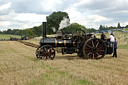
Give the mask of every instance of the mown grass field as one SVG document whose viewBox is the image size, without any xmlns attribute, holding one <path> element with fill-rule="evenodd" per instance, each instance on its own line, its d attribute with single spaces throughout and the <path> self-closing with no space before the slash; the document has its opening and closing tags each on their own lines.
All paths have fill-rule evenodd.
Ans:
<svg viewBox="0 0 128 85">
<path fill-rule="evenodd" d="M 128 29 L 124 29 L 124 30 L 128 32 Z"/>
<path fill-rule="evenodd" d="M 21 38 L 21 36 L 15 35 L 10 35 L 4 34 L 0 34 L 0 39 L 10 39 L 10 37 L 17 38 Z"/>
<path fill-rule="evenodd" d="M 121 34 L 115 34 L 115 35 L 118 39 L 119 46 L 120 46 L 118 50 L 118 58 L 114 58 L 110 57 L 113 55 L 106 55 L 103 59 L 97 60 L 87 60 L 79 58 L 76 54 L 68 55 L 61 55 L 60 53 L 56 53 L 56 56 L 54 60 L 48 60 L 46 61 L 37 59 L 35 56 L 35 52 L 36 48 L 30 47 L 16 41 L 1 41 L 0 44 L 0 85 L 128 85 L 128 49 L 122 46 L 128 45 L 127 36 L 127 34 L 123 34 L 119 33 Z M 28 41 L 37 44 L 39 43 L 39 40 L 30 40 Z M 124 37 L 126 38 L 121 38 Z"/>
</svg>

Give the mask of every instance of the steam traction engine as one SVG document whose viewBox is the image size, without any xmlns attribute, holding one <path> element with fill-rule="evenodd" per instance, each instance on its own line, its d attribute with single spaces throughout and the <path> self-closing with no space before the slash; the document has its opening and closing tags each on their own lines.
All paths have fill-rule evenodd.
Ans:
<svg viewBox="0 0 128 85">
<path fill-rule="evenodd" d="M 59 30 L 57 33 L 56 37 L 46 37 L 46 22 L 43 22 L 43 37 L 40 41 L 40 46 L 37 48 L 36 53 L 36 57 L 42 59 L 49 59 L 53 60 L 55 57 L 55 49 L 59 47 L 61 51 L 62 54 L 68 54 L 77 53 L 79 57 L 84 57 L 88 59 L 100 59 L 104 57 L 106 53 L 107 54 L 111 54 L 112 52 L 112 48 L 111 46 L 106 44 L 106 42 L 102 41 L 102 40 L 95 37 L 95 35 L 91 34 L 86 34 L 84 30 L 80 29 L 77 29 L 72 32 L 72 34 L 67 35 L 63 35 L 61 31 Z"/>
</svg>

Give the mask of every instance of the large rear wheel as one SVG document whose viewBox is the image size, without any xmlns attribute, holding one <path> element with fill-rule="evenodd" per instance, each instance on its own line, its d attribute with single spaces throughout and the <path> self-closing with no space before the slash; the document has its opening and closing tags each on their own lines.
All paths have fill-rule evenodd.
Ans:
<svg viewBox="0 0 128 85">
<path fill-rule="evenodd" d="M 104 57 L 106 53 L 106 46 L 104 42 L 100 39 L 96 38 L 91 38 L 86 41 L 85 42 L 83 46 L 83 53 L 85 57 L 85 58 L 92 59 L 100 59 Z"/>
</svg>

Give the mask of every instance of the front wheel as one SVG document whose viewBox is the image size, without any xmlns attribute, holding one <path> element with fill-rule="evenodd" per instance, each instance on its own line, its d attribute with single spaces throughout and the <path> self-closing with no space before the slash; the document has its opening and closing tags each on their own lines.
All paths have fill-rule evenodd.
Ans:
<svg viewBox="0 0 128 85">
<path fill-rule="evenodd" d="M 106 53 L 106 45 L 101 39 L 95 38 L 91 38 L 86 41 L 85 42 L 83 46 L 83 53 L 85 57 L 85 58 L 92 59 L 100 59 L 104 57 Z"/>
<path fill-rule="evenodd" d="M 39 54 L 40 49 L 40 45 L 36 50 L 36 52 L 35 53 L 37 58 L 41 58 L 39 56 L 40 52 Z"/>
<path fill-rule="evenodd" d="M 46 45 L 42 46 L 39 50 L 39 58 L 43 59 L 44 60 L 50 59 L 48 60 L 53 60 L 55 56 L 55 52 L 54 48 L 50 45 Z"/>
</svg>

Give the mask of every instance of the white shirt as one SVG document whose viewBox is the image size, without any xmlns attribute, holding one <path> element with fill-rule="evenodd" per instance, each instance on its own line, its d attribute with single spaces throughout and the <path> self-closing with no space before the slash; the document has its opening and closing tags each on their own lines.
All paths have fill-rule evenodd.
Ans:
<svg viewBox="0 0 128 85">
<path fill-rule="evenodd" d="M 109 36 L 110 42 L 115 42 L 115 39 L 113 35 L 111 35 Z"/>
</svg>

